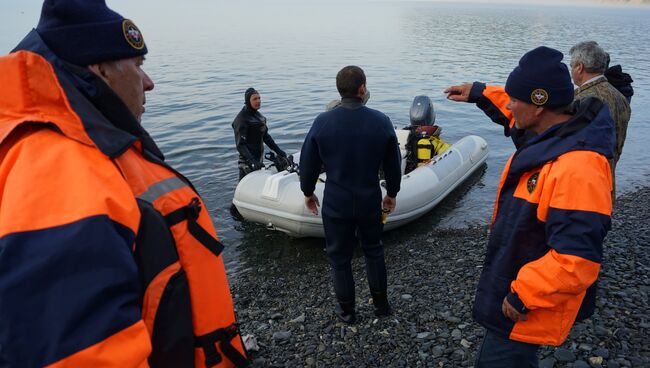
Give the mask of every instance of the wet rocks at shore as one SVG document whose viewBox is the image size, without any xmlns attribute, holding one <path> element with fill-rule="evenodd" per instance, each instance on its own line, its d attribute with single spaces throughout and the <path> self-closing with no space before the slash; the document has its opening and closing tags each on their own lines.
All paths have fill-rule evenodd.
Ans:
<svg viewBox="0 0 650 368">
<path fill-rule="evenodd" d="M 394 310 L 394 316 L 376 319 L 370 299 L 362 256 L 358 253 L 352 261 L 356 284 L 358 322 L 354 325 L 344 325 L 333 314 L 334 299 L 328 265 L 324 252 L 314 252 L 316 259 L 306 262 L 269 259 L 262 265 L 247 264 L 248 269 L 235 277 L 232 289 L 242 335 L 254 335 L 260 350 L 251 353 L 254 366 L 273 367 L 464 367 L 473 365 L 475 354 L 484 330 L 472 320 L 471 313 L 475 288 L 481 270 L 487 236 L 486 225 L 462 229 L 434 229 L 424 238 L 406 235 L 403 239 L 387 241 L 386 258 L 389 274 L 389 298 Z M 650 188 L 645 188 L 618 198 L 611 230 L 605 242 L 596 312 L 594 316 L 575 325 L 567 341 L 560 347 L 543 347 L 540 351 L 540 367 L 650 367 Z"/>
</svg>

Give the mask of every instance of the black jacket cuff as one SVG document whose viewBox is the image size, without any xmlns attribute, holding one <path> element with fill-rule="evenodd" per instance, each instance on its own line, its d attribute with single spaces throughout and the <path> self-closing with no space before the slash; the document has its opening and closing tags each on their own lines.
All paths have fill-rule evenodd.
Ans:
<svg viewBox="0 0 650 368">
<path fill-rule="evenodd" d="M 483 95 L 483 91 L 484 91 L 486 87 L 485 83 L 478 82 L 474 82 L 472 85 L 469 95 L 468 100 L 468 102 L 473 103 L 477 103 L 479 100 Z"/>
<path fill-rule="evenodd" d="M 506 298 L 509 304 L 515 308 L 519 313 L 525 314 L 529 311 L 525 306 L 523 302 L 518 296 L 517 294 L 510 292 L 507 296 Z"/>
</svg>

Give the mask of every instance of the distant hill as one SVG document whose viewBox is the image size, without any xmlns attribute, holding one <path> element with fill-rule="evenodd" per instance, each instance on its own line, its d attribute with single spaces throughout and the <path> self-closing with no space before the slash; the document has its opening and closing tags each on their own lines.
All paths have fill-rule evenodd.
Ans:
<svg viewBox="0 0 650 368">
<path fill-rule="evenodd" d="M 597 0 L 594 2 L 607 3 L 615 3 L 634 4 L 650 4 L 650 0 Z"/>
<path fill-rule="evenodd" d="M 612 2 L 621 3 L 640 4 L 650 4 L 650 0 L 608 0 L 602 2 Z"/>
<path fill-rule="evenodd" d="M 576 3 L 590 3 L 611 4 L 619 4 L 642 5 L 650 5 L 650 0 L 569 0 L 569 2 Z"/>
<path fill-rule="evenodd" d="M 548 0 L 544 1 L 534 1 L 537 3 L 550 3 L 548 2 L 569 4 L 571 3 L 578 4 L 589 4 L 587 3 L 596 4 L 610 4 L 633 5 L 650 5 L 650 0 L 569 0 L 559 1 Z M 485 2 L 490 0 L 477 0 Z M 510 0 L 502 0 L 505 2 L 510 2 Z"/>
<path fill-rule="evenodd" d="M 584 5 L 593 4 L 608 5 L 606 4 L 615 5 L 636 5 L 643 6 L 650 5 L 650 0 L 528 0 L 527 2 L 536 4 L 557 5 L 583 4 Z M 516 3 L 521 3 L 521 0 L 458 0 L 456 1 L 465 2 L 490 3 L 503 3 L 507 4 Z M 407 1 L 450 1 L 448 0 L 404 0 Z M 396 1 L 394 0 L 373 0 L 376 1 Z"/>
</svg>

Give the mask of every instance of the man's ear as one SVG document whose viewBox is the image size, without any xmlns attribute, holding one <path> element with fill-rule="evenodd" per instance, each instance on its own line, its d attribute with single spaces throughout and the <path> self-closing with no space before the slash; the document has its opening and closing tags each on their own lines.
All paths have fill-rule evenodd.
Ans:
<svg viewBox="0 0 650 368">
<path fill-rule="evenodd" d="M 99 63 L 95 64 L 91 64 L 87 66 L 90 71 L 91 71 L 99 77 L 105 82 L 108 84 L 108 78 L 107 74 L 106 65 L 105 63 Z"/>
<path fill-rule="evenodd" d="M 358 90 L 358 95 L 359 97 L 363 97 L 366 93 L 366 88 L 365 83 L 361 85 Z"/>
</svg>

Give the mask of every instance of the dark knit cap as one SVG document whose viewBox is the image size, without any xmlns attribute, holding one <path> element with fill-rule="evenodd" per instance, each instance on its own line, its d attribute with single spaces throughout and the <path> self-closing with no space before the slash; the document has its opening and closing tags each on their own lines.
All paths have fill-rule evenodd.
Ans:
<svg viewBox="0 0 650 368">
<path fill-rule="evenodd" d="M 245 103 L 249 108 L 253 108 L 252 107 L 250 104 L 250 100 L 251 96 L 255 94 L 259 94 L 257 90 L 256 89 L 251 87 L 252 88 L 248 88 L 245 92 Z"/>
<path fill-rule="evenodd" d="M 570 74 L 566 65 L 562 63 L 563 55 L 560 51 L 543 46 L 527 52 L 520 60 L 519 64 L 510 74 L 507 80 L 505 88 L 507 94 L 521 101 L 545 107 L 562 107 L 571 104 L 574 98 L 574 90 Z"/>
<path fill-rule="evenodd" d="M 132 21 L 126 19 L 119 14 L 108 8 L 104 0 L 45 0 L 42 7 L 41 16 L 36 30 L 47 45 L 58 57 L 71 63 L 83 66 L 106 61 L 111 61 L 145 55 L 147 50 L 142 34 Z"/>
</svg>

